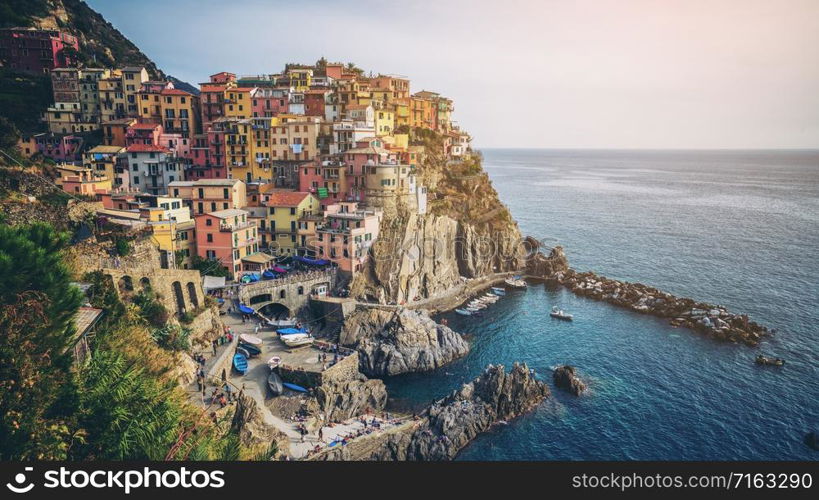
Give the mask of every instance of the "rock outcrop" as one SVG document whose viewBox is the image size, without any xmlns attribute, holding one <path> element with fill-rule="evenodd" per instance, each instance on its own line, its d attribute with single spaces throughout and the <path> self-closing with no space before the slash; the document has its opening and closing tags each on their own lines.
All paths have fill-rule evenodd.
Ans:
<svg viewBox="0 0 819 500">
<path fill-rule="evenodd" d="M 745 343 L 750 346 L 757 346 L 761 338 L 770 334 L 767 328 L 749 320 L 747 316 L 731 313 L 723 306 L 699 302 L 689 298 L 680 298 L 643 284 L 626 282 L 610 279 L 588 272 L 578 273 L 571 269 L 565 272 L 559 272 L 553 277 L 556 281 L 578 295 L 606 302 L 638 312 L 669 318 L 672 326 L 683 326 L 704 333 L 717 340 Z"/>
<path fill-rule="evenodd" d="M 436 323 L 425 311 L 404 309 L 386 310 L 369 308 L 359 310 L 347 317 L 340 335 L 340 343 L 345 346 L 355 348 L 359 356 L 359 370 L 369 376 L 388 376 L 412 372 L 420 372 L 433 370 L 465 355 L 470 348 L 461 335 L 446 326 Z"/>
<path fill-rule="evenodd" d="M 343 447 L 332 448 L 318 455 L 313 459 L 334 460 L 414 460 L 450 460 L 477 435 L 487 430 L 494 424 L 514 418 L 532 410 L 551 394 L 547 386 L 534 378 L 533 372 L 524 364 L 516 363 L 508 373 L 504 371 L 504 367 L 489 365 L 483 373 L 473 381 L 432 405 L 415 422 L 411 421 L 398 429 L 356 440 Z"/>
<path fill-rule="evenodd" d="M 357 372 L 349 376 L 341 377 L 323 377 L 321 385 L 316 388 L 315 393 L 320 412 L 324 417 L 324 422 L 335 422 L 362 415 L 369 410 L 375 411 L 382 410 L 387 404 L 387 389 L 381 380 L 369 379 L 361 373 Z"/>
<path fill-rule="evenodd" d="M 280 453 L 287 453 L 289 446 L 288 438 L 274 427 L 265 423 L 264 418 L 255 400 L 249 395 L 239 393 L 237 397 L 234 414 L 231 423 L 231 429 L 237 433 L 243 446 L 243 451 L 251 455 L 255 453 L 264 453 L 272 444 L 276 445 Z"/>
<path fill-rule="evenodd" d="M 526 270 L 527 274 L 534 277 L 545 278 L 552 278 L 556 273 L 565 272 L 569 269 L 569 264 L 562 247 L 558 246 L 551 249 L 548 256 L 542 253 L 538 242 L 533 238 L 527 236 L 526 241 L 527 248 L 531 249 L 531 256 L 527 259 Z"/>
<path fill-rule="evenodd" d="M 577 376 L 575 368 L 569 365 L 564 365 L 556 368 L 553 373 L 553 380 L 556 387 L 563 389 L 577 396 L 586 390 L 586 384 Z"/>
</svg>

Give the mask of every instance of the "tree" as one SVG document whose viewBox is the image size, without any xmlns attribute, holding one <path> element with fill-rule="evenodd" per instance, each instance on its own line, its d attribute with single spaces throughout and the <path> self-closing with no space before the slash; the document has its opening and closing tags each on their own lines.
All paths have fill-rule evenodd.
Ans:
<svg viewBox="0 0 819 500">
<path fill-rule="evenodd" d="M 76 388 L 71 366 L 73 358 L 71 348 L 75 333 L 74 318 L 82 301 L 82 292 L 71 284 L 70 272 L 62 261 L 63 252 L 69 237 L 44 223 L 21 227 L 0 226 L 0 307 L 0 379 L 0 460 L 64 459 L 72 433 L 71 417 L 76 409 Z"/>
<path fill-rule="evenodd" d="M 202 275 L 205 275 L 221 277 L 228 277 L 229 273 L 228 269 L 222 265 L 221 261 L 213 259 L 205 259 L 195 254 L 191 259 L 191 265 L 194 270 L 199 270 Z"/>
<path fill-rule="evenodd" d="M 4 116 L 0 116 L 0 149 L 8 150 L 16 147 L 21 137 L 20 132 L 14 123 Z"/>
</svg>

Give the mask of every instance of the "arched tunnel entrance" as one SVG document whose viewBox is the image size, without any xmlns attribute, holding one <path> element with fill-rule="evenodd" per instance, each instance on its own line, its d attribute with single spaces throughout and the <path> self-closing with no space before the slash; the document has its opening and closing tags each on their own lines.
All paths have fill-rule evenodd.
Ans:
<svg viewBox="0 0 819 500">
<path fill-rule="evenodd" d="M 272 303 L 264 306 L 259 309 L 259 312 L 266 317 L 273 320 L 282 319 L 286 319 L 290 317 L 290 310 L 285 306 L 281 304 L 277 303 Z"/>
</svg>

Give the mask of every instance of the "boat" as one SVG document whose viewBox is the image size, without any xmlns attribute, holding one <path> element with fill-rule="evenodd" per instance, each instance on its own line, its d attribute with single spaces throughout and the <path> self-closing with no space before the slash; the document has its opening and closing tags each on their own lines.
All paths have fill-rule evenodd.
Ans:
<svg viewBox="0 0 819 500">
<path fill-rule="evenodd" d="M 473 312 L 465 309 L 455 309 L 455 312 L 460 315 L 465 316 L 470 316 L 474 313 Z"/>
<path fill-rule="evenodd" d="M 247 350 L 240 346 L 241 347 L 237 347 L 236 352 L 243 355 L 247 358 L 249 359 L 251 357 L 250 352 L 247 351 Z"/>
<path fill-rule="evenodd" d="M 278 329 L 277 332 L 280 336 L 284 335 L 288 335 L 305 333 L 307 332 L 305 329 L 301 328 L 281 328 L 283 329 Z"/>
<path fill-rule="evenodd" d="M 271 270 L 267 269 L 262 274 L 262 279 L 266 280 L 275 279 L 279 277 L 279 274 Z"/>
<path fill-rule="evenodd" d="M 267 383 L 273 395 L 276 396 L 280 395 L 283 391 L 283 383 L 279 375 L 275 372 L 271 371 L 268 376 Z"/>
<path fill-rule="evenodd" d="M 760 365 L 775 366 L 785 366 L 785 360 L 781 358 L 769 358 L 764 356 L 760 354 L 755 358 L 755 363 Z"/>
<path fill-rule="evenodd" d="M 506 290 L 502 288 L 496 287 L 491 287 L 491 292 L 497 296 L 505 296 L 506 294 Z"/>
<path fill-rule="evenodd" d="M 284 387 L 294 391 L 306 393 L 308 392 L 308 390 L 301 386 L 296 384 L 284 382 L 282 384 Z"/>
<path fill-rule="evenodd" d="M 247 334 L 240 334 L 240 342 L 256 346 L 260 346 L 264 342 L 260 338 L 253 335 Z"/>
<path fill-rule="evenodd" d="M 566 312 L 556 306 L 554 306 L 550 312 L 550 316 L 554 318 L 563 320 L 572 321 L 573 319 L 573 315 Z"/>
<path fill-rule="evenodd" d="M 510 277 L 505 280 L 505 284 L 513 288 L 527 288 L 527 283 L 522 279 L 518 276 Z"/>
<path fill-rule="evenodd" d="M 272 356 L 267 362 L 268 367 L 272 370 L 273 369 L 277 367 L 281 364 L 281 358 L 277 356 Z"/>
<path fill-rule="evenodd" d="M 308 335 L 304 337 L 298 336 L 299 337 L 291 336 L 282 336 L 281 338 L 284 343 L 289 347 L 300 347 L 312 344 L 314 340 L 314 338 Z"/>
<path fill-rule="evenodd" d="M 289 319 L 270 320 L 266 320 L 266 325 L 276 328 L 281 328 L 294 327 L 297 322 L 295 318 L 287 318 Z"/>
<path fill-rule="evenodd" d="M 246 314 L 254 314 L 255 310 L 243 304 L 240 304 L 238 308 L 241 313 Z"/>
<path fill-rule="evenodd" d="M 299 333 L 296 333 L 284 335 L 280 335 L 280 339 L 284 340 L 287 339 L 292 340 L 296 339 L 307 338 L 311 336 L 307 333 L 303 332 Z"/>
<path fill-rule="evenodd" d="M 233 358 L 233 367 L 239 374 L 243 375 L 247 372 L 248 368 L 248 364 L 247 357 L 241 353 L 236 353 Z"/>
<path fill-rule="evenodd" d="M 240 342 L 237 349 L 242 349 L 248 353 L 248 357 L 252 357 L 261 354 L 261 348 L 251 344 Z"/>
</svg>

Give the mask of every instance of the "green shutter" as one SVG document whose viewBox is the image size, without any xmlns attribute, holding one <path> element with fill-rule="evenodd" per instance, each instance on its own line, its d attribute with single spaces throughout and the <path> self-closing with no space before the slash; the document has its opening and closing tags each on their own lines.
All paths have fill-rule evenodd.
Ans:
<svg viewBox="0 0 819 500">
<path fill-rule="evenodd" d="M 324 187 L 320 187 L 317 189 L 318 197 L 321 199 L 327 198 L 329 196 L 328 189 Z"/>
</svg>

